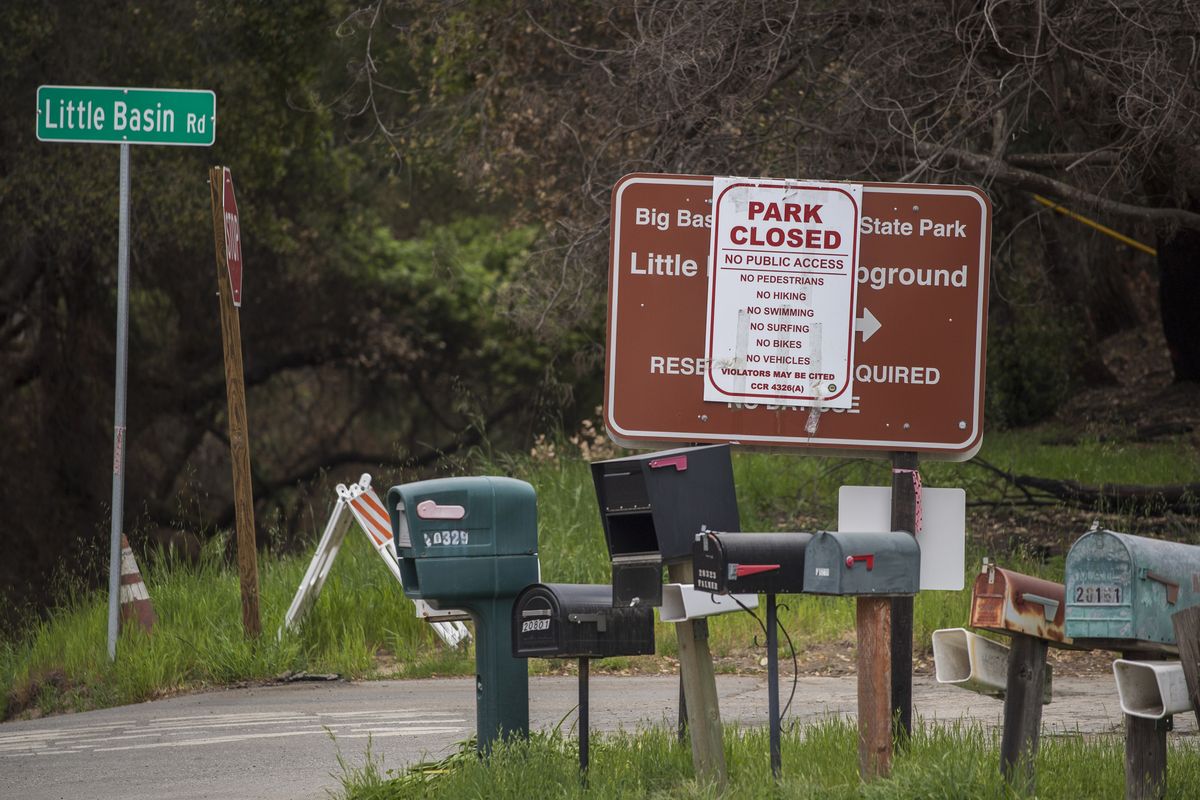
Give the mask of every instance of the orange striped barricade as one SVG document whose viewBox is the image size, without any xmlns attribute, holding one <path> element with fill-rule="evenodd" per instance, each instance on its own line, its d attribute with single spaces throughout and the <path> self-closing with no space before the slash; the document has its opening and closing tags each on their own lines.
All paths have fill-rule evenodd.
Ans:
<svg viewBox="0 0 1200 800">
<path fill-rule="evenodd" d="M 278 635 L 282 636 L 283 629 L 294 630 L 316 601 L 352 521 L 356 521 L 359 527 L 398 583 L 403 585 L 396 557 L 389 516 L 383 503 L 371 487 L 371 475 L 364 473 L 356 484 L 339 484 L 336 488 L 338 499 L 312 560 L 289 608 Z M 416 615 L 429 622 L 439 637 L 449 646 L 455 648 L 463 641 L 470 639 L 470 630 L 462 623 L 470 617 L 464 612 L 456 610 L 435 610 L 422 600 L 414 600 Z"/>
</svg>

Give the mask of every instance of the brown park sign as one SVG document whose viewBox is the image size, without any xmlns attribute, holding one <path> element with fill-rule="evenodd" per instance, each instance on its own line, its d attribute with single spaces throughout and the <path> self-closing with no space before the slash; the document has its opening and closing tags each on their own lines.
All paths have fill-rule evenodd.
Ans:
<svg viewBox="0 0 1200 800">
<path fill-rule="evenodd" d="M 860 455 L 912 450 L 933 459 L 964 460 L 976 454 L 982 441 L 991 212 L 987 196 L 974 187 L 906 184 L 863 184 L 855 322 L 852 404 L 847 410 L 704 401 L 705 332 L 712 212 L 711 176 L 634 174 L 623 177 L 613 189 L 604 416 L 612 439 L 631 448 L 698 442 L 728 442 L 761 447 L 816 447 Z M 763 335 L 787 339 L 795 320 L 768 318 Z M 789 288 L 764 286 L 770 297 Z"/>
</svg>

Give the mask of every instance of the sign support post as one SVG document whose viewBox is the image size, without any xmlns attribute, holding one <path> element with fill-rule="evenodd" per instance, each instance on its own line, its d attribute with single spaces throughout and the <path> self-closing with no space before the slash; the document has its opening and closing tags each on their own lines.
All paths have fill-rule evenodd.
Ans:
<svg viewBox="0 0 1200 800">
<path fill-rule="evenodd" d="M 906 742 L 912 732 L 912 650 L 914 602 L 913 597 L 893 597 L 891 601 L 891 641 L 890 654 L 892 663 L 891 700 L 892 715 L 896 722 L 895 736 L 902 742 Z M 918 475 L 918 455 L 914 452 L 894 452 L 892 456 L 892 490 L 891 531 L 903 531 L 915 536 L 917 532 L 916 518 Z"/>
<path fill-rule="evenodd" d="M 123 523 L 123 512 L 125 461 L 124 453 L 126 425 L 128 341 L 129 262 L 130 151 L 128 143 L 120 147 L 118 275 L 115 386 L 113 459 L 113 486 L 112 491 L 107 650 L 110 661 L 115 661 L 117 640 L 119 629 L 119 609 L 121 538 Z"/>
<path fill-rule="evenodd" d="M 210 172 L 210 188 L 213 214 L 217 272 L 230 434 L 230 446 L 234 487 L 237 547 L 242 604 L 243 627 L 247 638 L 257 638 L 261 633 L 254 512 L 239 317 L 235 302 L 235 293 L 240 299 L 241 289 L 232 285 L 227 234 L 231 230 L 236 239 L 239 281 L 241 276 L 240 225 L 236 218 L 236 203 L 234 203 L 232 229 L 225 216 L 226 179 L 229 181 L 228 193 L 232 198 L 232 182 L 225 167 L 213 167 Z"/>
<path fill-rule="evenodd" d="M 215 142 L 216 103 L 213 91 L 84 86 L 41 85 L 37 89 L 36 136 L 42 142 L 121 144 L 119 189 L 120 193 L 115 394 L 107 650 L 110 661 L 115 661 L 119 624 L 120 562 L 124 496 L 128 344 L 130 155 L 129 144 L 181 146 L 210 146 Z"/>
</svg>

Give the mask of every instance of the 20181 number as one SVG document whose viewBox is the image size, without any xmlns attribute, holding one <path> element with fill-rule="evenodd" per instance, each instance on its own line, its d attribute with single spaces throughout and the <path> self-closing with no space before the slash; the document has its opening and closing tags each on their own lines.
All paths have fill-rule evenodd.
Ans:
<svg viewBox="0 0 1200 800">
<path fill-rule="evenodd" d="M 1123 601 L 1121 587 L 1105 586 L 1077 586 L 1075 591 L 1074 602 L 1078 604 L 1119 604 Z"/>
</svg>

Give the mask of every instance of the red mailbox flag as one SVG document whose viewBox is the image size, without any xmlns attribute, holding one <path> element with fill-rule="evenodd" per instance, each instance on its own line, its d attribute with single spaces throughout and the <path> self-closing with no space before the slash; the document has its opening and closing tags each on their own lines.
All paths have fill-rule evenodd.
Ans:
<svg viewBox="0 0 1200 800">
<path fill-rule="evenodd" d="M 241 300 L 243 266 L 240 233 L 240 221 L 234 193 L 231 171 L 227 168 L 223 168 L 223 212 L 227 266 L 234 305 L 240 308 Z"/>
</svg>

